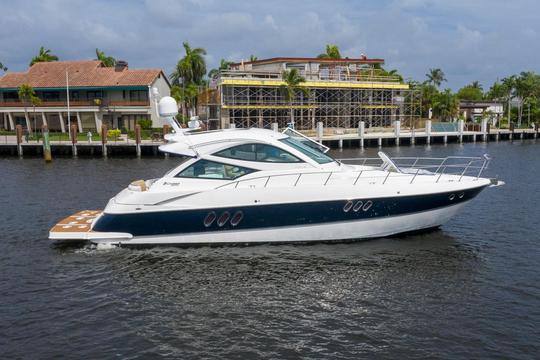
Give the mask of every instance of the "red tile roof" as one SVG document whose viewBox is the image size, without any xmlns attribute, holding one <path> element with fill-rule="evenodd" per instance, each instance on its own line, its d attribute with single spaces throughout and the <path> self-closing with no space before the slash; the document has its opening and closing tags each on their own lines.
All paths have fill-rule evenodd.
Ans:
<svg viewBox="0 0 540 360">
<path fill-rule="evenodd" d="M 127 86 L 150 86 L 159 75 L 165 76 L 161 69 L 128 69 L 126 68 L 117 70 L 113 67 L 104 67 L 100 60 L 87 60 L 85 61 L 60 61 L 36 63 L 25 72 L 13 72 L 7 73 L 0 78 L 0 88 L 17 88 L 23 84 L 30 84 L 34 89 L 45 88 L 66 88 L 66 69 L 69 73 L 69 87 L 104 87 Z"/>
</svg>

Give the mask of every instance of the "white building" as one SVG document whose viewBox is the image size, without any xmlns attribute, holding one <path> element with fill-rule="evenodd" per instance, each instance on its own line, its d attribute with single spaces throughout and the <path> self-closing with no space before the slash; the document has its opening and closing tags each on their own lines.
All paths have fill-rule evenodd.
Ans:
<svg viewBox="0 0 540 360">
<path fill-rule="evenodd" d="M 129 69 L 127 62 L 121 61 L 114 67 L 105 67 L 101 61 L 95 60 L 84 61 L 61 61 L 36 63 L 25 72 L 9 72 L 0 78 L 0 128 L 11 131 L 19 124 L 28 129 L 40 128 L 45 122 L 51 131 L 67 131 L 68 117 L 68 109 L 71 125 L 77 125 L 78 132 L 98 131 L 104 123 L 110 128 L 133 130 L 138 120 L 151 119 L 153 128 L 164 126 L 157 113 L 151 97 L 151 87 L 157 87 L 162 97 L 170 94 L 170 83 L 161 69 Z M 25 83 L 33 88 L 40 101 L 35 107 L 18 98 L 18 88 Z M 68 85 L 69 87 L 69 109 L 68 107 Z"/>
</svg>

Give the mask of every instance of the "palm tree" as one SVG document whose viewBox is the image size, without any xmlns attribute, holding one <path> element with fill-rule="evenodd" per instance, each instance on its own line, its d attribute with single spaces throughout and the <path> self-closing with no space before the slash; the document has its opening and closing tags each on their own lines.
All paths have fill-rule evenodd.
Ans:
<svg viewBox="0 0 540 360">
<path fill-rule="evenodd" d="M 56 55 L 52 54 L 50 49 L 45 50 L 43 46 L 39 48 L 39 52 L 37 56 L 33 57 L 30 63 L 30 67 L 36 63 L 41 62 L 45 62 L 58 61 L 59 58 Z"/>
<path fill-rule="evenodd" d="M 318 55 L 317 57 L 321 59 L 341 59 L 341 55 L 338 46 L 333 44 L 327 44 L 326 47 L 326 52 Z"/>
<path fill-rule="evenodd" d="M 178 62 L 175 69 L 171 75 L 172 84 L 180 85 L 180 79 L 182 79 L 182 83 L 187 84 L 192 83 L 200 85 L 207 71 L 206 68 L 206 63 L 204 57 L 206 54 L 206 50 L 202 48 L 191 48 L 188 42 L 184 42 L 183 46 L 185 50 L 185 56 L 181 59 Z"/>
<path fill-rule="evenodd" d="M 483 86 L 478 82 L 480 81 L 473 81 L 469 86 L 469 87 L 483 91 Z"/>
<path fill-rule="evenodd" d="M 31 133 L 31 128 L 30 124 L 28 120 L 28 111 L 27 107 L 31 105 L 35 107 L 42 101 L 37 97 L 33 87 L 28 84 L 22 84 L 18 89 L 18 96 L 22 103 L 23 101 L 25 115 L 25 119 L 27 119 L 27 130 Z"/>
<path fill-rule="evenodd" d="M 385 73 L 389 76 L 393 76 L 397 78 L 401 82 L 405 81 L 404 80 L 401 74 L 400 75 L 397 69 L 393 69 Z"/>
<path fill-rule="evenodd" d="M 258 59 L 258 57 L 254 55 L 250 55 L 249 61 L 252 62 L 257 61 Z"/>
<path fill-rule="evenodd" d="M 222 71 L 228 70 L 229 66 L 234 63 L 229 61 L 222 59 L 221 58 L 219 67 L 217 69 L 215 68 L 209 71 L 208 76 L 210 79 L 217 77 L 218 74 Z"/>
<path fill-rule="evenodd" d="M 102 62 L 105 67 L 114 67 L 116 64 L 116 60 L 115 58 L 110 56 L 106 56 L 105 53 L 97 48 L 96 49 L 96 58 Z"/>
<path fill-rule="evenodd" d="M 433 107 L 443 121 L 451 120 L 451 119 L 456 117 L 459 112 L 459 101 L 457 97 L 452 93 L 450 89 L 446 89 L 446 90 L 436 95 L 434 105 Z"/>
<path fill-rule="evenodd" d="M 1 61 L 0 63 L 0 70 L 4 71 L 5 73 L 8 69 Z"/>
<path fill-rule="evenodd" d="M 183 119 L 187 118 L 188 114 L 188 110 L 192 110 L 196 105 L 197 97 L 199 93 L 199 89 L 197 85 L 191 83 L 184 87 L 181 87 L 177 85 L 173 85 L 171 88 L 171 95 L 182 107 L 182 115 Z"/>
<path fill-rule="evenodd" d="M 429 73 L 426 74 L 427 79 L 428 77 L 428 82 L 433 84 L 434 85 L 438 88 L 442 83 L 443 82 L 448 81 L 446 80 L 444 72 L 439 68 L 435 68 L 437 69 L 429 69 Z"/>
<path fill-rule="evenodd" d="M 310 97 L 310 93 L 308 89 L 300 84 L 306 82 L 305 78 L 300 75 L 297 69 L 294 68 L 289 70 L 284 70 L 282 73 L 282 78 L 285 83 L 282 87 L 285 91 L 285 97 L 289 104 L 290 108 L 290 113 L 291 123 L 294 130 L 294 116 L 293 101 L 299 91 L 306 97 Z"/>
</svg>

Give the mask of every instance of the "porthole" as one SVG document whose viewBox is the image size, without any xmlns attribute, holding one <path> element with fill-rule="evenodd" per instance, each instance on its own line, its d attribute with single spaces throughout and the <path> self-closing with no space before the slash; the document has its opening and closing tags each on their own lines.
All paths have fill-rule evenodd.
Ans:
<svg viewBox="0 0 540 360">
<path fill-rule="evenodd" d="M 216 213 L 214 211 L 210 211 L 212 212 L 208 213 L 204 220 L 204 226 L 207 227 L 211 226 L 214 221 L 215 221 L 216 217 Z"/>
<path fill-rule="evenodd" d="M 451 194 L 449 197 L 449 200 L 452 201 L 455 199 L 455 194 Z"/>
<path fill-rule="evenodd" d="M 358 212 L 362 207 L 363 206 L 363 202 L 361 201 L 357 201 L 353 208 L 354 213 L 355 212 Z"/>
<path fill-rule="evenodd" d="M 369 210 L 373 204 L 374 203 L 370 200 L 368 200 L 361 209 L 365 212 Z"/>
<path fill-rule="evenodd" d="M 232 218 L 230 222 L 232 226 L 234 226 L 238 225 L 243 218 L 243 212 L 241 211 L 237 211 Z"/>
<path fill-rule="evenodd" d="M 225 211 L 219 218 L 217 222 L 218 226 L 221 227 L 229 220 L 230 216 L 229 212 L 227 211 Z"/>
<path fill-rule="evenodd" d="M 344 212 L 348 212 L 352 207 L 353 206 L 353 202 L 351 201 L 346 201 L 348 202 L 344 205 L 343 210 Z"/>
<path fill-rule="evenodd" d="M 458 196 L 461 200 L 464 196 L 464 192 L 461 192 L 461 194 L 460 192 Z"/>
</svg>

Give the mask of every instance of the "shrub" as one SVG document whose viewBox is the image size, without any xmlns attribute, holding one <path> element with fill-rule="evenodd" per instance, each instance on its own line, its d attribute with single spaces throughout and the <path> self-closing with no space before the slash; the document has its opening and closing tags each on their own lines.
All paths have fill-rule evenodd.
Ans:
<svg viewBox="0 0 540 360">
<path fill-rule="evenodd" d="M 149 119 L 141 119 L 136 122 L 141 126 L 141 129 L 151 129 L 152 127 L 152 121 Z"/>
<path fill-rule="evenodd" d="M 121 134 L 121 131 L 118 129 L 111 129 L 110 131 L 109 129 L 107 133 L 108 137 L 108 138 L 112 138 L 114 140 L 118 140 Z"/>
</svg>

